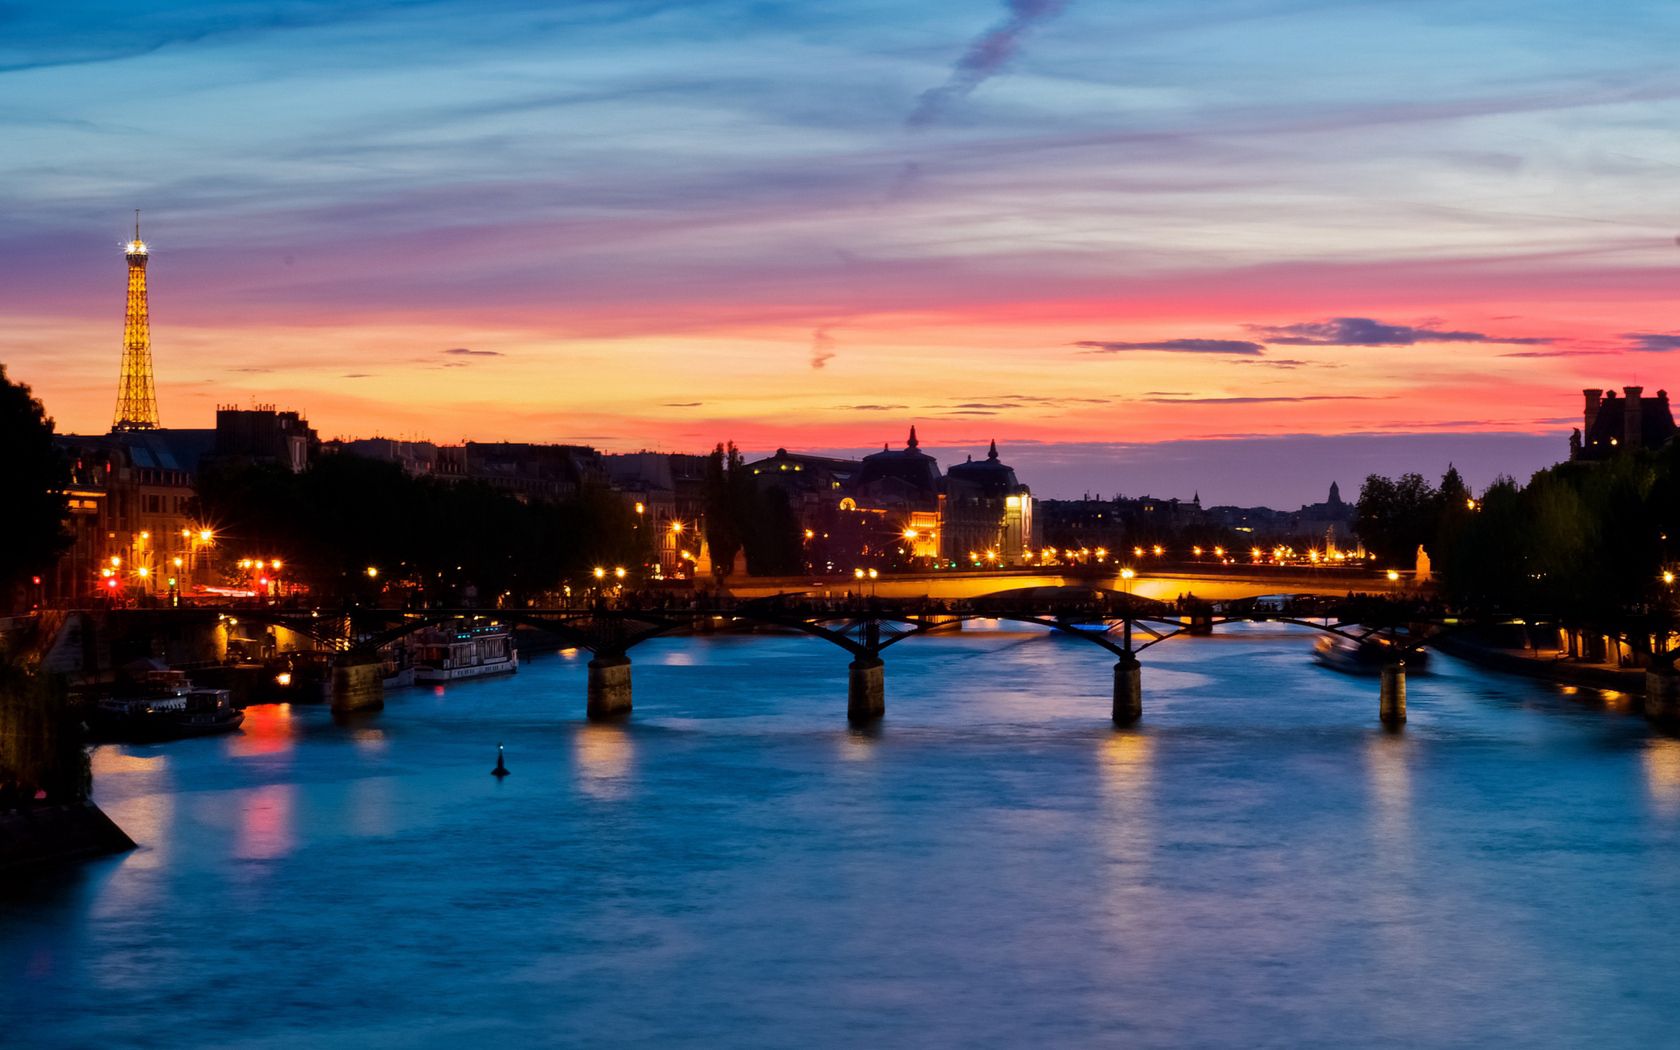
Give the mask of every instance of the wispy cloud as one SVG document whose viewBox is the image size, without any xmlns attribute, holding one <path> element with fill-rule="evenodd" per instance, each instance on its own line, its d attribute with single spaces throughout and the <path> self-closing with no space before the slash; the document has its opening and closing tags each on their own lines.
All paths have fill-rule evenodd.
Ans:
<svg viewBox="0 0 1680 1050">
<path fill-rule="evenodd" d="M 811 368 L 818 370 L 824 368 L 827 362 L 836 356 L 835 342 L 830 332 L 830 326 L 825 325 L 814 330 L 811 337 L 810 364 Z"/>
<path fill-rule="evenodd" d="M 1341 395 L 1304 395 L 1300 396 L 1241 396 L 1219 397 L 1146 397 L 1134 399 L 1143 402 L 1165 404 L 1203 404 L 1226 405 L 1336 401 L 1362 401 L 1393 400 L 1385 396 Z"/>
<path fill-rule="evenodd" d="M 1131 342 L 1078 340 L 1074 345 L 1093 353 L 1158 352 L 1258 356 L 1264 354 L 1265 346 L 1257 342 L 1241 340 L 1192 338 L 1180 338 L 1167 340 Z"/>
<path fill-rule="evenodd" d="M 835 406 L 838 410 L 851 411 L 870 412 L 907 410 L 908 406 L 901 404 L 856 404 L 850 405 Z"/>
<path fill-rule="evenodd" d="M 1680 349 L 1680 334 L 1654 333 L 1627 333 L 1621 337 L 1628 342 L 1624 349 L 1639 352 L 1668 352 Z"/>
<path fill-rule="evenodd" d="M 1558 358 L 1592 356 L 1601 356 L 1615 353 L 1615 351 L 1580 349 L 1556 349 L 1552 350 L 1524 351 L 1514 351 L 1502 353 L 1497 356 L 1508 358 Z"/>
<path fill-rule="evenodd" d="M 1023 37 L 1032 27 L 1057 15 L 1066 5 L 1066 0 L 1005 0 L 1007 16 L 976 38 L 953 67 L 945 83 L 923 93 L 906 121 L 911 128 L 926 126 L 939 118 L 951 103 L 963 99 L 988 79 L 998 73 L 1016 53 Z"/>
<path fill-rule="evenodd" d="M 696 401 L 690 402 L 672 402 L 662 403 L 662 407 L 682 408 L 701 407 L 704 402 Z"/>
<path fill-rule="evenodd" d="M 1439 328 L 1385 323 L 1371 318 L 1353 317 L 1336 317 L 1325 320 L 1278 326 L 1248 325 L 1248 329 L 1258 334 L 1269 344 L 1300 346 L 1407 346 L 1422 343 L 1492 343 L 1516 345 L 1546 345 L 1555 341 L 1548 338 L 1499 337 L 1480 332 L 1445 330 Z"/>
<path fill-rule="evenodd" d="M 444 350 L 443 354 L 461 357 L 500 357 L 505 355 L 498 351 L 479 350 L 462 347 L 455 347 Z"/>
</svg>

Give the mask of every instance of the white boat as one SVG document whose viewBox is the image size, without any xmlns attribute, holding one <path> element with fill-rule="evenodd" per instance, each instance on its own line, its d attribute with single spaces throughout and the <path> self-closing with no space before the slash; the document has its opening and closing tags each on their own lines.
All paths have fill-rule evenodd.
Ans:
<svg viewBox="0 0 1680 1050">
<path fill-rule="evenodd" d="M 460 627 L 431 629 L 419 635 L 414 651 L 413 679 L 417 683 L 447 682 L 516 672 L 518 668 L 517 651 L 513 648 L 511 631 L 504 626 Z"/>
</svg>

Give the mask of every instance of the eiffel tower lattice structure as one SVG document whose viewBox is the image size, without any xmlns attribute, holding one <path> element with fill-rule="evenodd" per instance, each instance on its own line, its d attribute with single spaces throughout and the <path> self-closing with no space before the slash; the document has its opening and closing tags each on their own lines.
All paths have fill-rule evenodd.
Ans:
<svg viewBox="0 0 1680 1050">
<path fill-rule="evenodd" d="M 139 214 L 136 210 L 134 238 L 123 246 L 128 266 L 127 296 L 120 384 L 113 424 L 113 431 L 157 429 L 160 424 L 153 376 L 146 269 L 150 248 L 140 239 Z"/>
</svg>

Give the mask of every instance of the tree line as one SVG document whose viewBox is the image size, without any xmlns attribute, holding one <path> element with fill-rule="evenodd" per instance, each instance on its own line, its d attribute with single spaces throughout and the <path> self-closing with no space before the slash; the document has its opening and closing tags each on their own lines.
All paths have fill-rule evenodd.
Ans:
<svg viewBox="0 0 1680 1050">
<path fill-rule="evenodd" d="M 518 603 L 556 590 L 569 581 L 588 579 L 593 566 L 642 566 L 653 550 L 647 527 L 607 488 L 586 486 L 569 499 L 525 502 L 491 485 L 412 476 L 394 464 L 341 454 L 324 456 L 301 474 L 272 464 L 208 464 L 198 478 L 199 513 L 215 525 L 225 544 L 261 557 L 281 557 L 290 577 L 323 598 L 361 594 L 388 581 L 401 583 L 421 600 L 456 601 L 473 592 L 486 604 L 501 594 Z"/>
<path fill-rule="evenodd" d="M 1680 526 L 1680 447 L 1671 445 L 1650 451 L 1632 450 L 1600 462 L 1570 461 L 1539 471 L 1524 485 L 1504 475 L 1476 497 L 1451 467 L 1437 488 L 1415 473 L 1394 480 L 1372 474 L 1361 489 L 1356 526 L 1365 547 L 1390 564 L 1409 564 L 1420 544 L 1429 554 L 1444 595 L 1457 606 L 1472 609 L 1555 614 L 1572 623 L 1604 625 L 1670 608 L 1673 590 L 1663 573 L 1675 571 L 1674 539 Z"/>
</svg>

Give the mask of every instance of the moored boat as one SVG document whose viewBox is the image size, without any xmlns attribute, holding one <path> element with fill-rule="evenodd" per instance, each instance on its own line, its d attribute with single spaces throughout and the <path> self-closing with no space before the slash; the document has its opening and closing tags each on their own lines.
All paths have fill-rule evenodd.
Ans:
<svg viewBox="0 0 1680 1050">
<path fill-rule="evenodd" d="M 144 695 L 106 698 L 99 701 L 90 714 L 89 733 L 96 741 L 154 742 L 232 732 L 242 724 L 245 714 L 233 705 L 229 689 L 194 689 L 181 672 L 156 672 L 143 683 L 146 687 Z"/>
<path fill-rule="evenodd" d="M 417 683 L 447 682 L 517 672 L 518 661 L 510 629 L 502 625 L 436 628 L 422 633 L 418 638 L 414 653 L 413 679 Z"/>
</svg>

